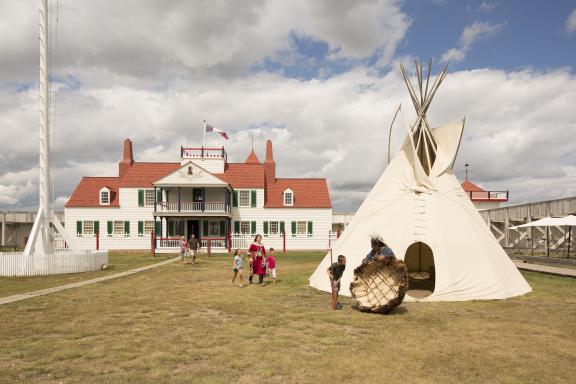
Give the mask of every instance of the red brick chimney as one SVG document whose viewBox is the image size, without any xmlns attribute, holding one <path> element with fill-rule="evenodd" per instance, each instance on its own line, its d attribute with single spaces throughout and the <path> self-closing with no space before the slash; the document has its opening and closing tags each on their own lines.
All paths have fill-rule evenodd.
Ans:
<svg viewBox="0 0 576 384">
<path fill-rule="evenodd" d="M 119 164 L 119 178 L 122 179 L 125 175 L 128 170 L 134 163 L 133 154 L 132 143 L 130 139 L 125 139 L 124 142 L 123 157 Z"/>
<path fill-rule="evenodd" d="M 265 179 L 267 186 L 271 186 L 275 184 L 276 177 L 275 176 L 275 162 L 273 156 L 272 141 L 267 139 L 266 146 L 266 158 L 264 163 Z"/>
</svg>

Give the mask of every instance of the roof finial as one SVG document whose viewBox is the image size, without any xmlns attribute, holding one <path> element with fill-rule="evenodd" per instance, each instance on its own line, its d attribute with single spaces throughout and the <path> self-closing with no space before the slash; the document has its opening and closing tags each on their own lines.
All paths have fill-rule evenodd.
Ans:
<svg viewBox="0 0 576 384">
<path fill-rule="evenodd" d="M 465 163 L 465 180 L 468 181 L 469 164 L 470 163 Z"/>
<path fill-rule="evenodd" d="M 251 146 L 253 152 L 254 150 L 254 136 L 252 132 L 251 137 Z"/>
</svg>

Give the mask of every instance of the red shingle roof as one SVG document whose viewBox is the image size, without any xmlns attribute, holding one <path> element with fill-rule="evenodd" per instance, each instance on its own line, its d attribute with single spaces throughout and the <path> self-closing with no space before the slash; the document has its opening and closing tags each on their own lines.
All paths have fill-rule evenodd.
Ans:
<svg viewBox="0 0 576 384">
<path fill-rule="evenodd" d="M 253 149 L 252 150 L 245 161 L 246 164 L 260 164 L 260 162 L 255 153 Z"/>
<path fill-rule="evenodd" d="M 119 187 L 124 188 L 134 188 L 138 187 L 143 188 L 153 188 L 153 182 L 174 171 L 180 167 L 180 163 L 137 163 L 135 162 L 127 171 L 125 175 L 120 182 Z"/>
<path fill-rule="evenodd" d="M 465 180 L 461 185 L 465 192 L 485 192 L 485 190 L 467 180 Z"/>
<path fill-rule="evenodd" d="M 213 175 L 221 179 L 229 184 L 234 188 L 264 188 L 265 185 L 264 180 L 264 168 L 262 164 L 228 163 L 225 168 L 225 172 L 220 174 L 216 173 Z"/>
<path fill-rule="evenodd" d="M 83 177 L 66 204 L 65 207 L 119 207 L 118 184 L 118 177 Z M 110 205 L 100 205 L 100 200 L 99 192 L 104 187 L 108 187 L 110 190 Z"/>
<path fill-rule="evenodd" d="M 267 193 L 267 200 L 264 208 L 332 208 L 331 201 L 326 179 L 293 179 L 286 178 L 282 179 L 276 179 L 276 183 L 272 186 L 268 186 Z M 285 206 L 283 200 L 283 194 L 286 189 L 291 189 L 294 195 L 294 206 Z"/>
</svg>

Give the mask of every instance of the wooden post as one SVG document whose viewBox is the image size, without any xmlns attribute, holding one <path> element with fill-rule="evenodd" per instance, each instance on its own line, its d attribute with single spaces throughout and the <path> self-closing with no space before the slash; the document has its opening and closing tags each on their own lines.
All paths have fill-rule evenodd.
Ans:
<svg viewBox="0 0 576 384">
<path fill-rule="evenodd" d="M 231 240 L 232 242 L 231 235 L 231 231 L 228 231 L 227 238 L 228 236 L 228 253 L 232 252 L 231 251 L 232 245 Z"/>
<path fill-rule="evenodd" d="M 547 236 L 546 240 L 547 246 L 547 256 L 549 259 L 550 255 L 549 238 L 550 232 L 550 226 L 546 226 L 547 230 Z"/>
<path fill-rule="evenodd" d="M 210 256 L 211 256 L 211 239 L 207 239 L 207 255 Z"/>
<path fill-rule="evenodd" d="M 571 233 L 572 226 L 569 226 L 568 238 L 567 255 L 567 259 L 571 258 L 570 257 Z"/>
<path fill-rule="evenodd" d="M 99 250 L 99 232 L 97 232 L 95 233 L 96 241 L 96 250 Z"/>
<path fill-rule="evenodd" d="M 155 257 L 155 249 L 156 245 L 155 236 L 155 232 L 153 231 L 151 231 L 151 256 L 154 257 Z"/>
</svg>

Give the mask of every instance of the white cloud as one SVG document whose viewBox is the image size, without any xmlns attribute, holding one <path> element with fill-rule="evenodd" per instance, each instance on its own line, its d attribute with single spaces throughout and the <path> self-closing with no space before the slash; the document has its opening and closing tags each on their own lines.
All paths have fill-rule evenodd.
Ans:
<svg viewBox="0 0 576 384">
<path fill-rule="evenodd" d="M 484 0 L 483 0 L 481 4 L 478 6 L 478 10 L 486 12 L 491 12 L 499 5 L 497 4 L 499 3 L 490 1 Z"/>
<path fill-rule="evenodd" d="M 462 61 L 470 50 L 474 42 L 496 35 L 503 30 L 505 24 L 496 24 L 481 22 L 477 22 L 465 27 L 460 38 L 458 48 L 452 48 L 446 51 L 441 57 L 441 61 L 446 62 L 457 62 Z"/>
<path fill-rule="evenodd" d="M 571 33 L 572 33 L 576 31 L 576 9 L 574 9 L 566 21 L 565 26 L 566 32 Z"/>
</svg>

